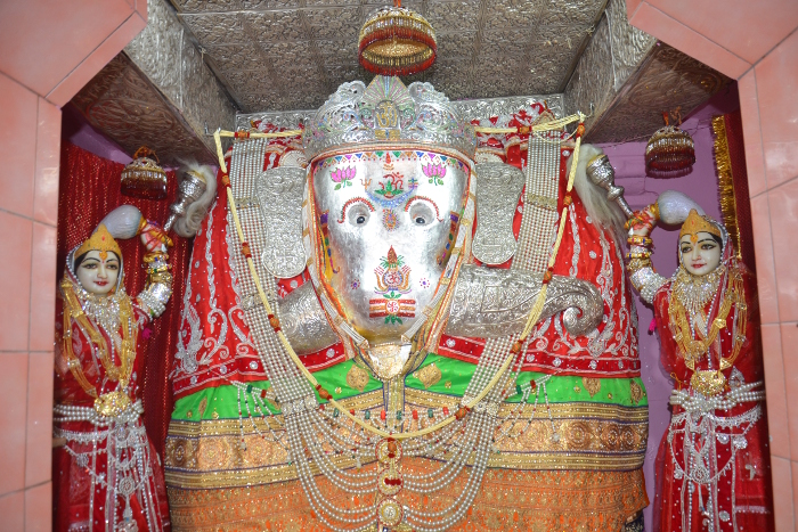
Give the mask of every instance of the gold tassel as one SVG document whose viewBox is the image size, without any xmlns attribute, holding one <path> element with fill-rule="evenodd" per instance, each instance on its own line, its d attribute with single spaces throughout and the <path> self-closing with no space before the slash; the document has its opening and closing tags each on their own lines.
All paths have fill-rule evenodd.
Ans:
<svg viewBox="0 0 798 532">
<path fill-rule="evenodd" d="M 718 175 L 719 198 L 723 224 L 726 228 L 734 246 L 737 259 L 741 258 L 740 238 L 731 161 L 729 153 L 724 115 L 713 117 L 712 125 L 715 136 L 714 146 L 716 167 Z"/>
</svg>

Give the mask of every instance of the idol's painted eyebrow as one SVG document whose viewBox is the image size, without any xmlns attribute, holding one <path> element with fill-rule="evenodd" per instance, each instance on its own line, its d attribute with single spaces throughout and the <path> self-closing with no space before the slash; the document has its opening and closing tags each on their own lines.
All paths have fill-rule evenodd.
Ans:
<svg viewBox="0 0 798 532">
<path fill-rule="evenodd" d="M 359 203 L 364 204 L 368 208 L 370 212 L 375 212 L 375 208 L 373 204 L 367 198 L 359 197 L 354 197 L 347 201 L 343 206 L 341 210 L 340 217 L 337 221 L 339 223 L 343 223 L 346 219 L 346 214 L 349 208 L 353 205 Z"/>
<path fill-rule="evenodd" d="M 443 221 L 440 217 L 439 209 L 436 203 L 431 199 L 424 196 L 417 196 L 419 195 L 409 198 L 404 208 L 404 211 L 407 212 L 409 211 L 411 204 L 418 200 L 427 202 L 431 204 L 435 211 L 436 219 Z"/>
</svg>

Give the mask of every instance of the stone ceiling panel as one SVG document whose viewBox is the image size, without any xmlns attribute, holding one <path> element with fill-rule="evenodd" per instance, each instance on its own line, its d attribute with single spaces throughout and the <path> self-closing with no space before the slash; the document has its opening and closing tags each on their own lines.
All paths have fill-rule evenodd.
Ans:
<svg viewBox="0 0 798 532">
<path fill-rule="evenodd" d="M 468 1 L 442 2 L 428 2 L 426 11 L 424 15 L 436 31 L 445 32 L 476 31 L 479 27 L 480 17 L 480 2 L 476 0 Z"/>
<path fill-rule="evenodd" d="M 225 14 L 191 15 L 187 15 L 180 17 L 199 42 L 203 48 L 208 49 L 214 45 L 226 45 L 240 43 L 244 34 L 244 22 L 240 13 L 236 12 L 223 13 Z M 237 36 L 235 39 L 230 36 Z M 246 39 L 251 40 L 248 36 Z"/>
<path fill-rule="evenodd" d="M 320 40 L 315 43 L 318 53 L 323 60 L 325 64 L 342 65 L 358 64 L 357 57 L 358 44 L 356 39 L 352 40 L 338 39 L 340 40 Z M 303 53 L 297 52 L 292 54 L 295 59 L 299 60 Z"/>
<path fill-rule="evenodd" d="M 252 112 L 265 109 L 284 110 L 304 108 L 309 102 L 318 107 L 343 82 L 361 79 L 368 82 L 372 76 L 357 65 L 357 37 L 364 20 L 378 8 L 390 5 L 391 1 L 323 0 L 169 0 L 207 57 L 207 61 L 243 112 Z M 566 84 L 580 53 L 608 0 L 405 0 L 403 5 L 424 15 L 435 28 L 439 45 L 438 61 L 430 70 L 404 81 L 429 81 L 452 98 L 493 98 L 557 90 Z M 262 90 L 263 79 L 268 79 L 269 90 Z M 272 88 L 282 90 L 283 94 L 272 96 Z"/>
<path fill-rule="evenodd" d="M 176 166 L 183 160 L 194 160 L 208 164 L 214 164 L 213 153 L 203 142 L 181 116 L 152 84 L 149 78 L 142 73 L 125 54 L 119 54 L 69 102 L 83 114 L 89 123 L 115 142 L 129 155 L 133 155 L 138 148 L 145 145 L 156 152 L 164 165 Z M 197 86 L 192 96 L 208 101 L 212 96 L 213 87 Z"/>
<path fill-rule="evenodd" d="M 541 13 L 540 12 L 538 23 L 544 26 L 550 25 L 561 26 L 580 24 L 591 26 L 599 13 L 605 8 L 605 0 L 587 0 L 583 1 L 565 0 L 547 0 Z"/>
</svg>

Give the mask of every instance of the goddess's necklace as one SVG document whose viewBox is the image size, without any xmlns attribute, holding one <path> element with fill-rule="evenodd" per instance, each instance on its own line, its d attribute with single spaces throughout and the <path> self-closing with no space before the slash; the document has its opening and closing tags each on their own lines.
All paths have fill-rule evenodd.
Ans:
<svg viewBox="0 0 798 532">
<path fill-rule="evenodd" d="M 78 285 L 66 277 L 61 284 L 65 300 L 63 316 L 64 321 L 62 346 L 67 365 L 76 380 L 88 395 L 95 398 L 95 410 L 106 416 L 115 416 L 120 414 L 130 405 L 130 399 L 124 390 L 128 385 L 132 372 L 136 353 L 137 329 L 133 323 L 133 313 L 130 298 L 123 292 L 106 298 L 111 302 L 101 302 L 101 298 L 93 296 L 97 300 L 85 299 L 82 303 L 79 294 L 86 296 L 85 290 L 76 290 Z M 73 351 L 72 334 L 72 326 L 73 320 L 96 348 L 97 357 L 106 371 L 108 380 L 120 382 L 117 390 L 100 395 L 96 387 L 89 382 L 84 373 L 80 361 Z M 118 350 L 121 365 L 115 365 L 105 338 L 89 317 L 106 329 L 116 323 L 115 334 L 112 338 L 119 338 Z M 117 309 L 116 322 L 109 315 L 112 309 Z M 86 311 L 84 306 L 86 302 L 91 302 Z"/>
<path fill-rule="evenodd" d="M 707 304 L 718 294 L 720 281 L 726 270 L 725 265 L 721 265 L 711 272 L 703 276 L 695 276 L 689 273 L 684 267 L 680 265 L 676 272 L 672 287 L 673 294 L 685 308 L 689 315 L 694 316 L 702 315 Z"/>
<path fill-rule="evenodd" d="M 738 268 L 728 268 L 728 278 L 715 319 L 711 323 L 707 322 L 712 311 L 705 313 L 704 309 L 718 292 L 721 277 L 727 270 L 725 266 L 721 266 L 706 276 L 715 274 L 712 279 L 689 279 L 684 276 L 694 277 L 680 268 L 677 272 L 672 287 L 669 302 L 669 316 L 675 340 L 688 368 L 693 371 L 691 386 L 697 391 L 709 397 L 724 392 L 726 381 L 722 371 L 731 367 L 738 356 L 745 339 L 745 331 L 747 324 L 747 311 L 742 276 Z M 716 340 L 720 331 L 727 327 L 727 317 L 734 306 L 733 344 L 730 356 L 724 356 L 718 348 L 718 369 L 696 370 L 695 365 L 704 355 L 711 356 L 711 347 Z M 692 323 L 691 316 L 700 316 L 704 324 L 703 331 Z M 714 285 L 715 292 L 708 291 Z"/>
</svg>

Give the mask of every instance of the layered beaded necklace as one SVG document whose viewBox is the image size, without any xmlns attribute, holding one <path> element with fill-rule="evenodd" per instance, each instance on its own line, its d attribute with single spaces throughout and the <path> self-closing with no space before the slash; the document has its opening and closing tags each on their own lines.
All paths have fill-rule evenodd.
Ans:
<svg viewBox="0 0 798 532">
<path fill-rule="evenodd" d="M 668 312 L 676 343 L 685 360 L 685 364 L 692 372 L 691 387 L 705 396 L 716 396 L 726 389 L 726 379 L 722 372 L 732 367 L 746 339 L 745 332 L 747 325 L 747 308 L 742 277 L 738 268 L 721 265 L 712 272 L 699 278 L 692 275 L 679 266 L 671 290 Z M 727 327 L 727 319 L 732 310 L 731 351 L 724 357 L 720 345 L 714 348 L 717 353 L 717 367 L 712 359 L 713 346 L 719 338 L 720 331 Z M 707 370 L 697 370 L 695 366 L 703 356 L 707 357 Z M 721 290 L 720 282 L 728 272 L 726 286 Z M 710 320 L 717 303 L 718 308 L 714 319 Z M 712 305 L 706 309 L 711 300 Z"/>
<path fill-rule="evenodd" d="M 229 204 L 228 227 L 235 227 L 242 245 L 230 248 L 238 270 L 251 272 L 240 277 L 240 291 L 247 296 L 256 294 L 262 303 L 244 311 L 257 347 L 280 406 L 290 460 L 316 517 L 332 530 L 344 532 L 373 530 L 375 523 L 388 530 L 409 526 L 420 532 L 445 531 L 465 516 L 479 492 L 497 434 L 497 428 L 510 418 L 498 416 L 500 406 L 514 391 L 521 394 L 524 404 L 539 383 L 545 394 L 545 380 L 515 386 L 529 333 L 539 317 L 563 233 L 576 166 L 574 161 L 558 226 L 556 222 L 557 174 L 559 167 L 559 150 L 553 149 L 546 172 L 555 184 L 544 183 L 554 197 L 555 213 L 548 227 L 542 227 L 522 222 L 521 244 L 555 241 L 548 251 L 543 287 L 522 334 L 490 341 L 482 354 L 459 407 L 452 415 L 443 407 L 444 420 L 414 431 L 405 431 L 407 417 L 403 410 L 380 415 L 380 423 L 369 413 L 346 409 L 332 397 L 303 365 L 280 328 L 276 281 L 252 255 L 259 257 L 266 244 L 258 223 L 259 209 L 238 208 L 236 198 L 253 197 L 256 180 L 261 174 L 268 141 L 260 139 L 234 145 L 230 176 L 223 176 Z M 439 511 L 426 511 L 400 503 L 396 496 L 404 489 L 423 495 L 441 490 L 467 469 L 471 465 L 466 483 L 449 506 Z M 330 501 L 316 483 L 316 475 L 321 474 L 335 486 L 354 495 L 354 506 L 348 509 Z M 436 468 L 415 474 L 402 469 L 402 456 L 435 459 Z M 333 317 L 337 329 L 358 344 L 357 333 L 321 299 L 324 307 Z M 468 222 L 455 247 L 469 245 L 470 226 Z M 529 151 L 546 149 L 534 136 L 530 135 Z M 218 131 L 216 137 L 222 171 L 227 172 Z M 456 272 L 449 262 L 447 284 L 456 282 Z M 528 184 L 541 179 L 528 164 Z M 243 394 L 251 396 L 263 413 L 265 404 L 258 404 L 249 388 Z M 437 311 L 448 303 L 444 297 L 437 302 Z M 523 404 L 519 404 L 512 413 L 519 417 Z M 329 403 L 319 405 L 315 392 Z M 581 139 L 576 139 L 575 160 Z M 473 220 L 473 203 L 468 218 Z M 309 260 L 309 270 L 317 266 Z"/>
<path fill-rule="evenodd" d="M 719 285 L 722 277 L 726 270 L 725 265 L 720 265 L 711 272 L 703 276 L 695 276 L 689 273 L 684 267 L 680 265 L 675 274 L 673 285 L 673 295 L 691 316 L 703 315 L 707 305 L 719 291 Z"/>
</svg>

